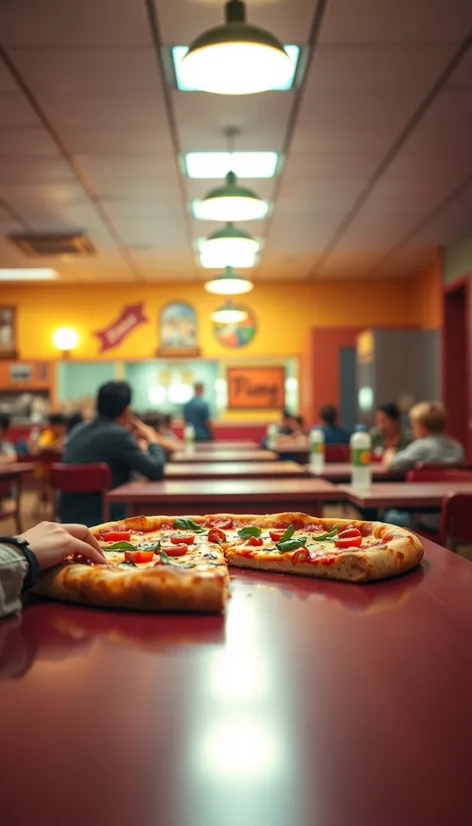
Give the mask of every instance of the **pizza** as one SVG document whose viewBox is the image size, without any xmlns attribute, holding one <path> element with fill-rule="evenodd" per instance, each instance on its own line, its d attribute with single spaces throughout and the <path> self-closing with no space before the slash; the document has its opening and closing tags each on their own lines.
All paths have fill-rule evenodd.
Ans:
<svg viewBox="0 0 472 826">
<path fill-rule="evenodd" d="M 383 523 L 316 518 L 300 513 L 280 513 L 272 515 L 244 515 L 218 514 L 202 516 L 140 516 L 97 526 L 91 531 L 101 544 L 108 561 L 108 565 L 93 565 L 88 560 L 71 558 L 50 570 L 42 572 L 36 592 L 48 597 L 91 605 L 142 610 L 216 612 L 223 611 L 228 594 L 229 578 L 228 566 L 334 579 L 359 583 L 398 575 L 414 567 L 421 561 L 423 553 L 420 539 L 408 530 Z"/>
</svg>

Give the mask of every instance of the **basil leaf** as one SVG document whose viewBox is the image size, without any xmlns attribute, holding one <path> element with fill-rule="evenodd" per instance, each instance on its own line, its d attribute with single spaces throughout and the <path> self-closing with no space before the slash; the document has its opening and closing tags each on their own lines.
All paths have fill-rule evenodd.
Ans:
<svg viewBox="0 0 472 826">
<path fill-rule="evenodd" d="M 245 527 L 237 531 L 239 537 L 243 539 L 247 539 L 253 537 L 260 538 L 262 531 L 262 529 L 257 527 Z"/>
<path fill-rule="evenodd" d="M 138 546 L 138 550 L 142 551 L 151 552 L 149 551 L 158 552 L 160 549 L 161 542 L 159 539 L 156 543 L 152 544 L 141 544 Z"/>
<path fill-rule="evenodd" d="M 166 564 L 171 565 L 182 568 L 191 568 L 195 567 L 195 563 L 178 562 L 161 550 L 160 553 L 160 558 L 162 562 Z"/>
<path fill-rule="evenodd" d="M 277 550 L 279 553 L 283 553 L 305 547 L 307 541 L 306 537 L 299 537 L 287 540 L 283 542 L 281 541 L 277 542 L 276 545 Z"/>
<path fill-rule="evenodd" d="M 318 535 L 312 536 L 313 541 L 321 541 L 329 539 L 330 539 L 338 534 L 339 525 L 336 525 L 331 532 L 326 532 L 320 535 Z"/>
<path fill-rule="evenodd" d="M 120 563 L 120 567 L 126 566 L 129 567 L 138 567 L 136 563 L 128 561 L 123 561 L 125 562 Z"/>
<path fill-rule="evenodd" d="M 102 546 L 103 551 L 112 551 L 117 550 L 130 551 L 134 552 L 138 549 L 136 546 L 126 541 L 120 541 L 111 545 L 105 546 L 107 547 Z"/>
<path fill-rule="evenodd" d="M 179 517 L 174 520 L 174 527 L 180 529 L 191 530 L 197 533 L 203 533 L 204 529 L 200 525 L 196 523 L 191 519 L 186 517 Z"/>
<path fill-rule="evenodd" d="M 287 527 L 287 528 L 285 532 L 281 537 L 279 541 L 280 542 L 284 542 L 290 540 L 293 535 L 295 531 L 295 526 L 292 524 Z"/>
</svg>

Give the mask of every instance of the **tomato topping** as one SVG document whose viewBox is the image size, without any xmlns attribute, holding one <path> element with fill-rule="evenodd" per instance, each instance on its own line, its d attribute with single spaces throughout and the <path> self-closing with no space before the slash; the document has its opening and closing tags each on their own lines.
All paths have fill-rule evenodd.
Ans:
<svg viewBox="0 0 472 826">
<path fill-rule="evenodd" d="M 360 547 L 362 543 L 362 537 L 360 533 L 352 537 L 343 537 L 341 534 L 340 537 L 335 540 L 335 547 L 343 549 L 354 547 Z"/>
<path fill-rule="evenodd" d="M 111 531 L 103 537 L 104 541 L 129 541 L 131 538 L 131 531 L 116 531 Z"/>
<path fill-rule="evenodd" d="M 190 545 L 194 543 L 195 539 L 195 534 L 186 534 L 181 536 L 177 535 L 171 536 L 170 540 L 172 544 L 177 545 L 181 544 Z"/>
<path fill-rule="evenodd" d="M 154 557 L 154 551 L 125 551 L 125 561 L 130 562 L 139 563 L 143 563 L 152 561 Z"/>
<path fill-rule="evenodd" d="M 294 553 L 292 556 L 291 561 L 293 565 L 299 563 L 304 563 L 310 561 L 310 551 L 306 548 L 302 548 Z"/>
<path fill-rule="evenodd" d="M 362 535 L 358 528 L 354 527 L 353 527 L 346 529 L 339 533 L 338 536 L 339 539 L 358 537 Z"/>
<path fill-rule="evenodd" d="M 255 546 L 262 546 L 263 544 L 263 539 L 259 537 L 251 536 L 247 541 L 246 545 Z"/>
<path fill-rule="evenodd" d="M 269 533 L 270 537 L 274 542 L 278 542 L 281 539 L 285 532 L 285 530 L 270 530 Z"/>
<path fill-rule="evenodd" d="M 224 518 L 210 520 L 211 527 L 220 528 L 218 529 L 227 530 L 234 528 L 234 521 L 230 518 L 226 518 L 222 517 Z"/>
<path fill-rule="evenodd" d="M 222 529 L 216 528 L 211 528 L 207 536 L 208 542 L 215 543 L 219 544 L 226 541 L 226 535 Z"/>
<path fill-rule="evenodd" d="M 169 556 L 181 556 L 187 553 L 188 549 L 188 545 L 182 542 L 181 544 L 172 544 L 166 547 L 161 546 L 161 550 L 165 552 Z"/>
</svg>

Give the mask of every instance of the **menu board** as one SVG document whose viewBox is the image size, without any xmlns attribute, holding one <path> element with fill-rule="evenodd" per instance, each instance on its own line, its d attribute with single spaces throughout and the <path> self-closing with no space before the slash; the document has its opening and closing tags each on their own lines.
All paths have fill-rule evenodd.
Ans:
<svg viewBox="0 0 472 826">
<path fill-rule="evenodd" d="M 283 409 L 285 401 L 285 368 L 281 366 L 266 366 L 258 367 L 246 366 L 244 367 L 228 367 L 227 375 L 228 389 L 228 408 L 233 410 L 242 409 L 248 410 L 265 409 L 271 410 L 276 409 Z"/>
</svg>

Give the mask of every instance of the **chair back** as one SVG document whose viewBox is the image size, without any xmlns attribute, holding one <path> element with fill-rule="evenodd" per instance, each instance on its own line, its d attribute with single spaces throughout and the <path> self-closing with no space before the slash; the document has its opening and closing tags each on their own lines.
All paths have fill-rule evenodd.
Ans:
<svg viewBox="0 0 472 826">
<path fill-rule="evenodd" d="M 349 445 L 345 444 L 325 444 L 325 462 L 341 463 L 345 463 L 350 461 L 350 449 Z"/>
<path fill-rule="evenodd" d="M 68 493 L 105 493 L 111 486 L 111 477 L 109 467 L 104 463 L 92 463 L 88 464 L 73 465 L 71 464 L 52 464 L 50 471 L 50 484 L 53 489 Z"/>
<path fill-rule="evenodd" d="M 453 466 L 441 464 L 422 464 L 407 473 L 406 477 L 406 481 L 411 482 L 466 482 L 470 481 L 472 484 L 472 470 L 462 466 Z"/>
<path fill-rule="evenodd" d="M 472 521 L 470 517 L 472 506 L 472 490 L 471 493 L 452 493 L 443 500 L 441 515 L 441 529 L 440 534 L 441 540 L 441 544 L 445 545 L 453 550 L 460 544 L 472 544 Z"/>
</svg>

